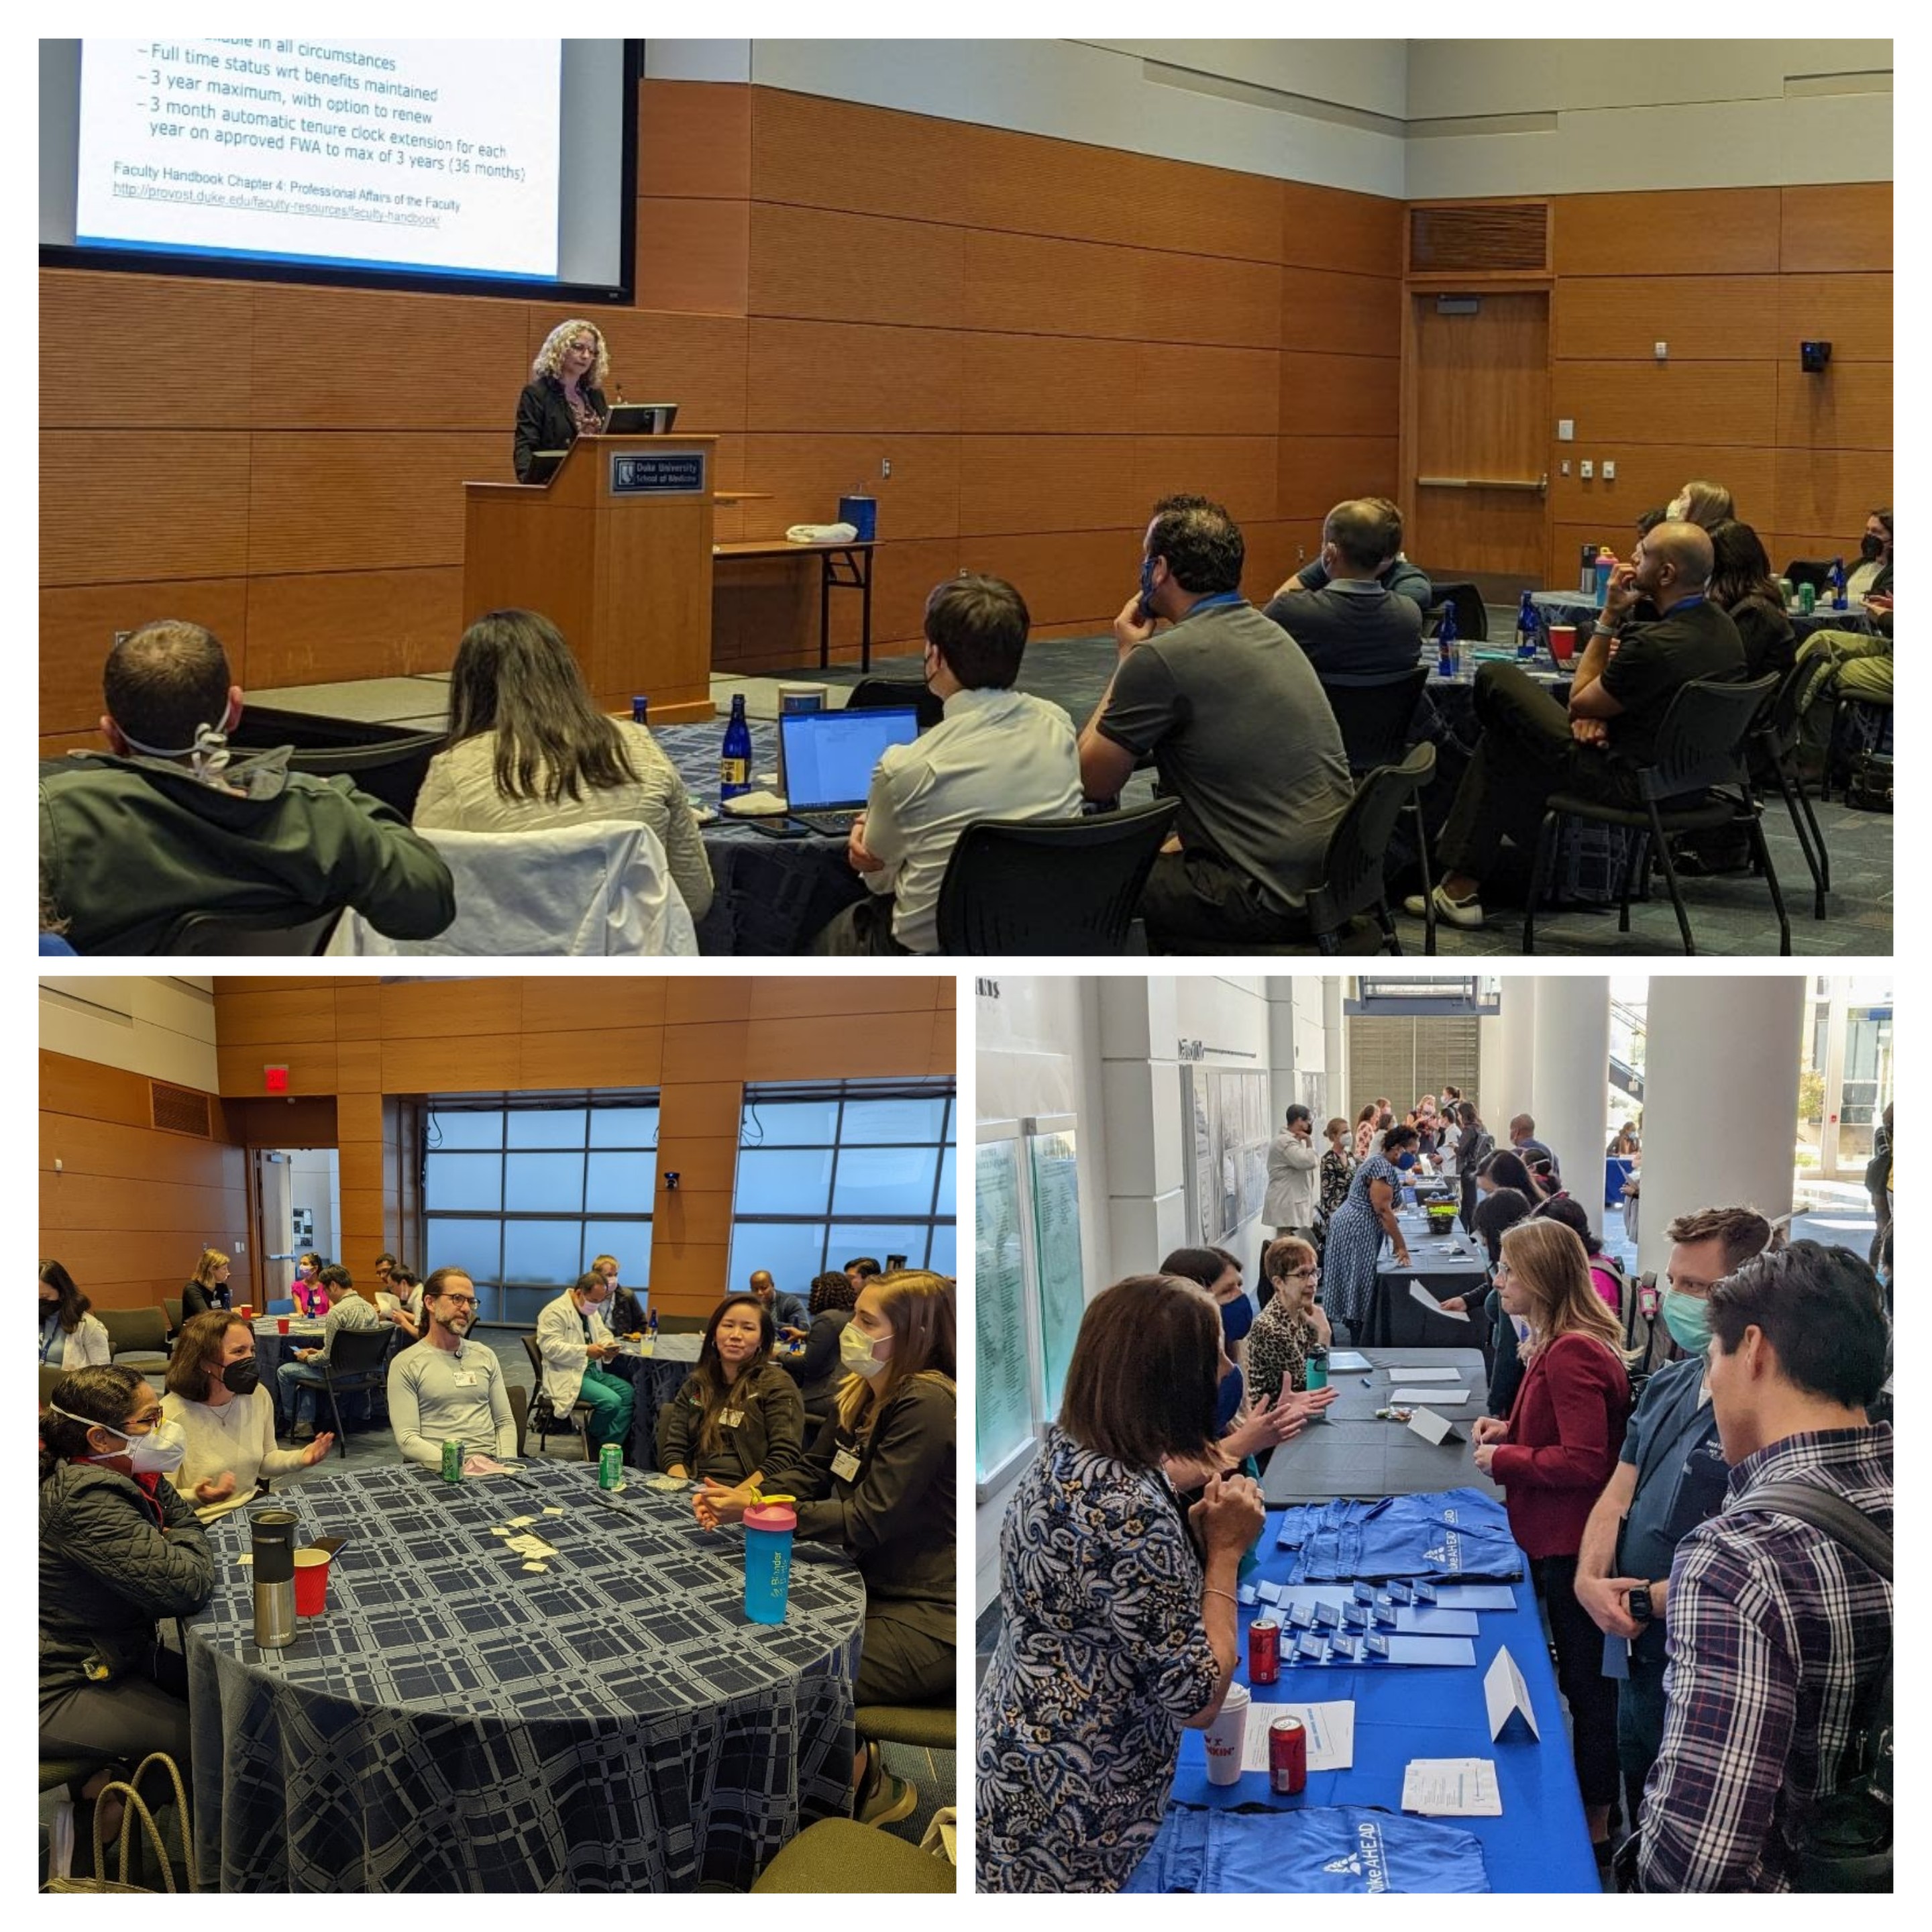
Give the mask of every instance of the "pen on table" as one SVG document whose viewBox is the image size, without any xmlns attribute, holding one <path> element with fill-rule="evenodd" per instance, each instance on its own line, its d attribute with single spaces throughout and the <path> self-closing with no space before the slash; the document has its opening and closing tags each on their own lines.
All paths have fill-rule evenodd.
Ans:
<svg viewBox="0 0 1932 1932">
<path fill-rule="evenodd" d="M 1366 1388 L 1372 1386 L 1372 1380 L 1370 1377 L 1365 1376 L 1360 1378 L 1360 1385 Z"/>
</svg>

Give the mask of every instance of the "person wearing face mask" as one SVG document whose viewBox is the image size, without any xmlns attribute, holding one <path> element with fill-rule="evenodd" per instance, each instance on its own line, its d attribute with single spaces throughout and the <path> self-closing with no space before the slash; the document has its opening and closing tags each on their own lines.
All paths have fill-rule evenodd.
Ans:
<svg viewBox="0 0 1932 1932">
<path fill-rule="evenodd" d="M 39 1743 L 42 1758 L 112 1759 L 129 1770 L 150 1751 L 164 1751 L 187 1772 L 190 1740 L 185 1666 L 181 1655 L 158 1642 L 158 1620 L 192 1615 L 207 1604 L 214 1583 L 213 1561 L 206 1530 L 168 1478 L 182 1466 L 186 1444 L 180 1424 L 164 1420 L 160 1400 L 136 1371 L 110 1364 L 68 1372 L 56 1384 L 40 1421 Z M 92 1798 L 112 1774 L 101 1772 L 76 1796 Z"/>
<path fill-rule="evenodd" d="M 1646 1779 L 1661 1744 L 1665 1720 L 1666 1614 L 1673 1553 L 1684 1535 L 1723 1507 L 1728 1474 L 1708 1391 L 1707 1300 L 1712 1288 L 1768 1246 L 1772 1231 L 1766 1218 L 1746 1206 L 1706 1209 L 1677 1219 L 1665 1232 L 1671 1245 L 1661 1316 L 1683 1356 L 1649 1376 L 1630 1420 L 1618 1463 L 1591 1512 L 1580 1546 L 1575 1589 L 1578 1600 L 1603 1634 L 1603 1672 L 1616 1682 L 1618 1755 L 1628 1820 L 1635 1821 Z"/>
<path fill-rule="evenodd" d="M 295 1278 L 290 1290 L 298 1316 L 314 1318 L 326 1318 L 330 1306 L 327 1284 L 321 1279 L 326 1262 L 317 1252 L 307 1250 L 298 1256 Z"/>
<path fill-rule="evenodd" d="M 1286 1108 L 1284 1128 L 1273 1140 L 1268 1157 L 1267 1188 L 1261 1217 L 1280 1237 L 1293 1234 L 1311 1239 L 1317 1224 L 1322 1153 L 1315 1143 L 1312 1110 L 1298 1102 Z M 1264 1286 L 1262 1292 L 1264 1307 L 1272 1289 Z"/>
<path fill-rule="evenodd" d="M 199 624 L 168 619 L 143 625 L 116 642 L 104 667 L 102 730 L 111 749 L 41 764 L 40 776 L 40 861 L 42 889 L 77 952 L 128 954 L 162 951 L 176 924 L 190 913 L 275 914 L 292 925 L 351 906 L 380 932 L 398 939 L 429 939 L 454 918 L 454 884 L 441 857 L 386 803 L 356 790 L 344 776 L 327 779 L 289 768 L 292 747 L 231 754 L 227 737 L 242 718 L 243 698 L 219 640 Z"/>
<path fill-rule="evenodd" d="M 1381 1149 L 1360 1164 L 1352 1178 L 1348 1196 L 1330 1220 L 1323 1252 L 1327 1307 L 1339 1338 L 1353 1342 L 1364 1331 L 1375 1295 L 1382 1240 L 1389 1240 L 1398 1266 L 1408 1267 L 1410 1256 L 1395 1210 L 1403 1178 L 1414 1167 L 1417 1134 L 1413 1126 L 1392 1125 L 1383 1135 Z"/>
<path fill-rule="evenodd" d="M 936 915 L 940 885 L 960 832 L 976 820 L 1054 820 L 1078 817 L 1081 807 L 1080 773 L 1071 724 L 1061 706 L 1016 690 L 1030 622 L 1020 592 L 998 577 L 969 573 L 941 582 L 929 595 L 924 619 L 923 679 L 945 707 L 943 721 L 910 744 L 889 748 L 874 770 L 865 812 L 851 826 L 847 857 L 871 896 L 839 914 L 817 938 L 815 952 L 842 956 L 937 952 L 939 947 Z"/>
<path fill-rule="evenodd" d="M 1140 586 L 1113 622 L 1118 659 L 1108 684 L 1078 739 L 1085 796 L 1096 802 L 1115 800 L 1144 759 L 1154 762 L 1162 794 L 1179 800 L 1176 836 L 1156 858 L 1139 902 L 1154 950 L 1164 936 L 1214 939 L 1238 950 L 1243 941 L 1286 941 L 1302 935 L 1306 896 L 1320 880 L 1330 834 L 1355 794 L 1340 731 L 1314 669 L 1293 638 L 1242 597 L 1245 538 L 1225 507 L 1198 496 L 1173 496 L 1159 502 L 1144 535 Z"/>
<path fill-rule="evenodd" d="M 1861 544 L 1859 562 L 1847 579 L 1848 596 L 1862 604 L 1871 626 L 1869 634 L 1842 629 L 1820 629 L 1806 638 L 1798 650 L 1800 660 L 1829 659 L 1831 674 L 1808 689 L 1809 700 L 1802 720 L 1803 758 L 1808 772 L 1821 770 L 1828 752 L 1835 704 L 1840 700 L 1890 706 L 1894 696 L 1893 512 L 1883 506 L 1869 513 Z"/>
<path fill-rule="evenodd" d="M 110 1363 L 112 1349 L 105 1324 L 89 1312 L 91 1305 L 62 1264 L 55 1259 L 42 1259 L 38 1272 L 39 1361 L 41 1366 L 71 1370 Z"/>
<path fill-rule="evenodd" d="M 276 1448 L 274 1400 L 261 1382 L 250 1326 L 241 1316 L 218 1311 L 196 1315 L 185 1321 L 172 1349 L 166 1375 L 162 1408 L 165 1419 L 181 1426 L 186 1444 L 184 1459 L 172 1479 L 180 1492 L 190 1498 L 201 1520 L 210 1520 L 250 1502 L 265 1479 L 289 1475 L 321 1462 L 334 1444 L 333 1434 L 324 1431 L 299 1450 Z"/>
<path fill-rule="evenodd" d="M 603 1316 L 611 1292 L 609 1279 L 593 1269 L 540 1312 L 535 1334 L 542 1364 L 542 1388 L 558 1418 L 568 1418 L 578 1401 L 591 1405 L 584 1426 L 587 1442 L 593 1451 L 612 1442 L 622 1448 L 628 1442 L 636 1397 L 632 1384 L 602 1366 L 620 1352 Z"/>
<path fill-rule="evenodd" d="M 855 1702 L 953 1705 L 956 1632 L 956 1377 L 955 1283 L 928 1270 L 904 1270 L 868 1280 L 839 1340 L 848 1376 L 795 1480 L 798 1536 L 837 1543 L 852 1558 L 866 1582 L 867 1606 Z M 853 1767 L 856 1816 L 867 1823 L 894 1823 L 916 1810 L 918 1795 L 910 1783 L 885 1772 L 874 1745 L 860 1750 Z M 706 1528 L 740 1520 L 752 1494 L 709 1480 L 694 1500 L 698 1520 Z"/>
<path fill-rule="evenodd" d="M 701 1480 L 748 1497 L 790 1492 L 802 1472 L 805 1420 L 802 1398 L 794 1380 L 772 1358 L 776 1335 L 773 1313 L 755 1294 L 729 1296 L 714 1312 L 705 1330 L 696 1370 L 658 1417 L 657 1443 L 658 1466 L 674 1478 Z"/>
<path fill-rule="evenodd" d="M 1706 596 L 1714 557 L 1709 535 L 1690 522 L 1666 521 L 1639 542 L 1632 561 L 1618 565 L 1572 684 L 1567 710 L 1515 664 L 1484 664 L 1477 672 L 1474 706 L 1482 731 L 1436 846 L 1441 881 L 1435 886 L 1436 916 L 1466 929 L 1481 926 L 1480 883 L 1494 868 L 1505 840 L 1533 850 L 1549 797 L 1558 791 L 1635 810 L 1642 806 L 1628 766 L 1652 760 L 1662 722 L 1678 691 L 1692 680 L 1740 681 L 1745 674 L 1746 652 L 1733 620 Z M 1636 622 L 1634 608 L 1646 596 L 1660 614 L 1654 622 Z M 1423 902 L 1414 896 L 1408 908 L 1420 916 Z"/>
</svg>

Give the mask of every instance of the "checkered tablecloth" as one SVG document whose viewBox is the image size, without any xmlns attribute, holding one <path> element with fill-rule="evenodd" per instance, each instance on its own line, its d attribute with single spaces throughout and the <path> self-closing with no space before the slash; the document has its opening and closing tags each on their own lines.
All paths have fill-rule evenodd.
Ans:
<svg viewBox="0 0 1932 1932">
<path fill-rule="evenodd" d="M 517 1480 L 474 1478 L 452 1486 L 418 1466 L 313 1477 L 282 1502 L 299 1515 L 302 1542 L 332 1534 L 350 1539 L 332 1564 L 326 1615 L 302 1621 L 290 1647 L 262 1652 L 254 1642 L 248 1511 L 212 1523 L 218 1582 L 209 1606 L 188 1625 L 196 1830 L 206 1878 L 226 1892 L 550 1892 L 690 1889 L 707 1880 L 742 1889 L 805 1824 L 845 1812 L 854 1742 L 852 1692 L 864 1612 L 863 1584 L 842 1555 L 806 1545 L 795 1550 L 787 1622 L 775 1628 L 750 1624 L 742 1612 L 742 1532 L 700 1531 L 686 1495 L 652 1492 L 636 1478 L 615 1498 L 598 1491 L 592 1467 L 531 1462 Z M 522 1515 L 558 1552 L 538 1574 L 491 1531 Z"/>
</svg>

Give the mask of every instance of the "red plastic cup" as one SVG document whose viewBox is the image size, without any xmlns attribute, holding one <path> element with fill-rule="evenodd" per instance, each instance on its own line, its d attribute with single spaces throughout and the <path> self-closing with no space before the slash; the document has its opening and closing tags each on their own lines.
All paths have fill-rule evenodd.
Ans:
<svg viewBox="0 0 1932 1932">
<path fill-rule="evenodd" d="M 298 1617 L 321 1615 L 325 1610 L 330 1558 L 329 1552 L 308 1547 L 293 1552 L 296 1612 Z"/>
<path fill-rule="evenodd" d="M 1576 632 L 1574 626 L 1553 626 L 1550 628 L 1549 634 L 1552 658 L 1559 664 L 1568 664 L 1574 660 L 1576 648 Z"/>
<path fill-rule="evenodd" d="M 284 1316 L 276 1318 L 277 1332 L 280 1335 L 286 1336 L 290 1333 L 290 1318 Z"/>
<path fill-rule="evenodd" d="M 235 1311 L 237 1315 L 245 1319 L 252 1318 L 255 1312 L 251 1304 L 242 1304 Z"/>
</svg>

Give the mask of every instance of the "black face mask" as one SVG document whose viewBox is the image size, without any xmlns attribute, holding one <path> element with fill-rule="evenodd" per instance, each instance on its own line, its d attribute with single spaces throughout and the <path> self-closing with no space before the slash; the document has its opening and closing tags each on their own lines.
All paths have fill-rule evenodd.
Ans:
<svg viewBox="0 0 1932 1932">
<path fill-rule="evenodd" d="M 221 1372 L 220 1379 L 226 1388 L 236 1396 L 246 1396 L 254 1391 L 260 1384 L 260 1367 L 252 1354 L 226 1365 Z"/>
<path fill-rule="evenodd" d="M 1884 546 L 1882 539 L 1868 532 L 1862 538 L 1860 554 L 1862 560 L 1867 562 L 1875 561 L 1882 554 Z"/>
</svg>

